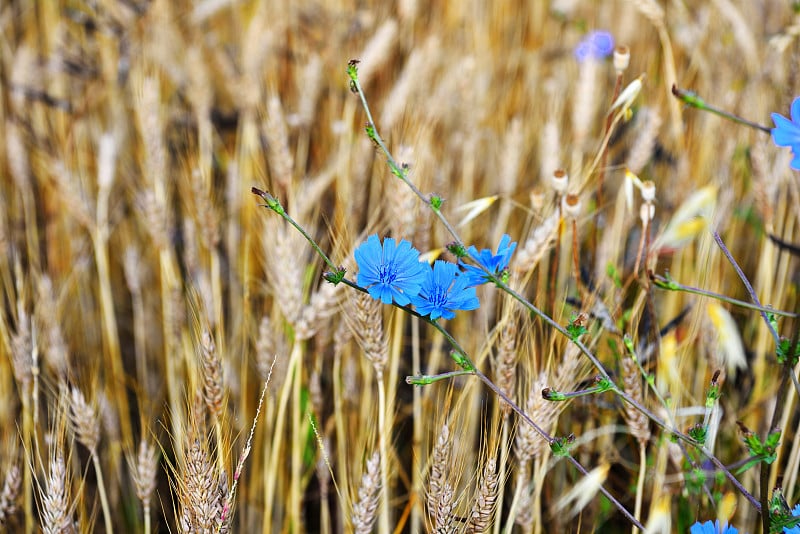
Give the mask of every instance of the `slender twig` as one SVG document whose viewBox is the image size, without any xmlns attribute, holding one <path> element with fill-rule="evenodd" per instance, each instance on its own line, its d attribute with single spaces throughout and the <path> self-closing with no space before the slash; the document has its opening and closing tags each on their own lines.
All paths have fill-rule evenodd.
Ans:
<svg viewBox="0 0 800 534">
<path fill-rule="evenodd" d="M 691 91 L 679 88 L 673 84 L 672 89 L 672 94 L 686 105 L 702 110 L 707 111 L 739 124 L 753 128 L 767 134 L 771 134 L 771 129 L 758 123 L 753 122 L 721 109 L 708 104 L 700 97 L 695 93 Z"/>
<path fill-rule="evenodd" d="M 740 307 L 767 313 L 771 313 L 775 315 L 788 317 L 792 318 L 800 316 L 800 314 L 793 312 L 775 309 L 768 306 L 762 306 L 748 302 L 732 298 L 725 295 L 702 289 L 682 284 L 668 277 L 650 273 L 650 279 L 658 288 L 668 290 L 675 290 L 698 295 L 708 297 Z"/>
<path fill-rule="evenodd" d="M 713 237 L 725 256 L 731 264 L 745 287 L 752 301 L 761 308 L 760 314 L 772 335 L 777 346 L 779 342 L 779 337 L 768 317 L 767 314 L 751 284 L 724 243 L 718 232 L 713 231 Z"/>
</svg>

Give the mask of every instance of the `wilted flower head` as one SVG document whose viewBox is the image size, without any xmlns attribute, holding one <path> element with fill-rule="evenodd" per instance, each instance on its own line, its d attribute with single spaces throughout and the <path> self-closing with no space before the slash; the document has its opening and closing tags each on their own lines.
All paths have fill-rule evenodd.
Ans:
<svg viewBox="0 0 800 534">
<path fill-rule="evenodd" d="M 475 289 L 467 286 L 467 277 L 459 274 L 457 266 L 449 261 L 436 260 L 432 268 L 428 267 L 425 280 L 418 295 L 411 299 L 418 313 L 424 316 L 429 315 L 432 320 L 442 317 L 449 320 L 456 316 L 454 310 L 473 310 L 480 306 Z"/>
<path fill-rule="evenodd" d="M 580 63 L 590 58 L 596 60 L 600 60 L 612 54 L 614 50 L 614 39 L 610 32 L 597 30 L 588 33 L 574 49 L 574 55 Z"/>
<path fill-rule="evenodd" d="M 506 234 L 504 234 L 498 246 L 497 253 L 494 255 L 490 249 L 484 249 L 479 252 L 473 245 L 468 248 L 468 255 L 476 261 L 493 275 L 499 277 L 508 266 L 511 256 L 516 249 L 517 243 L 510 243 L 510 237 Z M 489 281 L 487 273 L 479 267 L 467 264 L 462 261 L 460 264 L 464 270 L 463 276 L 467 279 L 467 287 L 474 287 L 485 283 Z"/>
<path fill-rule="evenodd" d="M 419 262 L 419 252 L 411 246 L 410 242 L 402 239 L 398 244 L 394 238 L 387 238 L 381 243 L 377 235 L 372 235 L 361 245 L 355 250 L 354 255 L 359 271 L 357 278 L 358 284 L 367 289 L 370 295 L 375 299 L 379 299 L 385 304 L 391 304 L 393 299 L 398 305 L 405 305 L 411 303 L 410 299 L 418 294 L 426 276 L 427 264 Z"/>
<path fill-rule="evenodd" d="M 790 113 L 791 120 L 777 113 L 772 113 L 771 116 L 775 125 L 771 132 L 774 141 L 776 145 L 784 147 L 791 147 L 794 156 L 790 165 L 793 169 L 800 170 L 800 96 L 792 102 Z"/>
</svg>

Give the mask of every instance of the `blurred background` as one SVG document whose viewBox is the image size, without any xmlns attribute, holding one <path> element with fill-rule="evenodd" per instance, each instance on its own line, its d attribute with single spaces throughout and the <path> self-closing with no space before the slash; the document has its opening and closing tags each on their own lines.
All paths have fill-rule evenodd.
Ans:
<svg viewBox="0 0 800 534">
<path fill-rule="evenodd" d="M 736 420 L 763 437 L 777 408 L 784 435 L 768 477 L 770 490 L 780 483 L 790 506 L 799 498 L 800 439 L 794 386 L 778 399 L 781 376 L 773 337 L 759 313 L 720 300 L 653 287 L 646 271 L 731 298 L 751 301 L 743 283 L 711 235 L 716 230 L 764 305 L 797 313 L 797 258 L 768 238 L 800 243 L 800 186 L 789 149 L 776 147 L 768 134 L 686 106 L 670 94 L 673 85 L 696 92 L 710 104 L 771 128 L 770 112 L 787 116 L 798 87 L 798 19 L 790 1 L 575 0 L 486 2 L 204 1 L 126 0 L 33 2 L 12 0 L 0 6 L 0 421 L 0 475 L 5 477 L 0 518 L 9 531 L 361 532 L 476 531 L 620 532 L 631 525 L 598 489 L 600 484 L 653 532 L 686 531 L 692 522 L 719 518 L 754 533 L 760 520 L 755 508 L 696 448 L 680 449 L 663 430 L 610 392 L 556 404 L 542 399 L 543 387 L 565 392 L 588 388 L 599 371 L 564 337 L 494 286 L 478 288 L 482 308 L 443 323 L 486 375 L 549 434 L 577 437 L 571 453 L 591 473 L 587 477 L 562 460 L 476 377 L 458 377 L 421 387 L 406 385 L 405 376 L 454 371 L 446 339 L 423 321 L 321 279 L 326 266 L 301 235 L 250 193 L 251 186 L 269 191 L 354 281 L 353 250 L 371 234 L 408 239 L 421 253 L 454 261 L 444 247 L 454 239 L 409 188 L 390 173 L 385 156 L 365 135 L 366 114 L 346 75 L 348 60 L 358 59 L 359 77 L 379 132 L 420 191 L 444 198 L 443 213 L 457 228 L 465 244 L 494 250 L 504 233 L 517 244 L 508 284 L 561 325 L 585 323 L 584 341 L 622 389 L 683 433 L 696 423 L 708 425 L 707 449 L 729 467 L 748 458 Z M 630 59 L 625 69 L 610 56 L 582 59 L 575 48 L 595 30 L 607 31 Z M 736 475 L 749 493 L 760 499 L 758 468 Z M 611 112 L 616 95 L 632 82 L 642 84 L 635 97 Z M 776 333 L 791 339 L 799 324 L 791 317 L 778 317 Z M 716 370 L 722 399 L 707 411 L 706 396 Z M 565 216 L 560 205 L 565 192 L 581 201 L 577 214 Z M 655 200 L 644 202 L 636 183 L 654 183 Z M 566 189 L 554 189 L 552 175 L 559 168 L 569 177 Z M 642 204 L 653 205 L 653 218 L 639 218 Z M 641 366 L 624 347 L 626 334 Z"/>
</svg>

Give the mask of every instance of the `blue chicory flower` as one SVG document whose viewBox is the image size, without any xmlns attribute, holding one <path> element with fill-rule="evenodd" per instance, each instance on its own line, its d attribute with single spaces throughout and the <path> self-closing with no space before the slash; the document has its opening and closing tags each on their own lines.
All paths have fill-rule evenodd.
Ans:
<svg viewBox="0 0 800 534">
<path fill-rule="evenodd" d="M 419 252 L 411 246 L 410 242 L 402 239 L 398 244 L 394 238 L 385 238 L 382 245 L 377 235 L 372 235 L 354 251 L 354 255 L 359 270 L 357 281 L 359 285 L 366 288 L 373 299 L 379 299 L 385 304 L 391 304 L 393 299 L 398 305 L 402 306 L 411 303 L 410 299 L 418 294 L 426 277 L 427 264 L 419 261 Z"/>
<path fill-rule="evenodd" d="M 792 103 L 790 112 L 791 120 L 777 113 L 770 114 L 776 127 L 771 130 L 772 137 L 775 144 L 782 147 L 791 147 L 794 157 L 790 165 L 793 169 L 800 170 L 800 97 L 796 97 Z"/>
<path fill-rule="evenodd" d="M 473 245 L 468 248 L 468 255 L 487 270 L 494 276 L 499 277 L 508 266 L 510 258 L 517 246 L 516 242 L 510 244 L 510 237 L 506 234 L 504 234 L 498 246 L 497 253 L 493 255 L 491 249 L 484 249 L 479 252 Z M 478 266 L 469 265 L 460 260 L 460 264 L 464 270 L 463 276 L 468 280 L 467 287 L 472 287 L 484 284 L 489 281 L 487 273 Z"/>
<path fill-rule="evenodd" d="M 783 529 L 784 534 L 800 534 L 800 525 L 796 525 L 790 528 L 785 526 Z M 792 515 L 795 517 L 800 517 L 800 504 L 797 504 L 792 510 Z"/>
<path fill-rule="evenodd" d="M 588 33 L 574 49 L 574 55 L 580 63 L 590 58 L 596 60 L 600 60 L 611 55 L 614 49 L 614 39 L 611 33 L 605 31 L 597 30 Z"/>
<path fill-rule="evenodd" d="M 701 523 L 697 522 L 690 527 L 690 534 L 737 534 L 738 530 L 732 526 L 728 526 L 726 522 L 720 525 L 719 519 L 714 522 L 708 521 Z"/>
<path fill-rule="evenodd" d="M 459 273 L 456 264 L 440 260 L 436 260 L 432 268 L 428 268 L 427 276 L 418 295 L 411 299 L 418 313 L 424 316 L 429 315 L 432 320 L 442 317 L 449 320 L 456 316 L 454 310 L 473 310 L 480 306 L 475 289 L 467 286 L 467 278 Z"/>
</svg>

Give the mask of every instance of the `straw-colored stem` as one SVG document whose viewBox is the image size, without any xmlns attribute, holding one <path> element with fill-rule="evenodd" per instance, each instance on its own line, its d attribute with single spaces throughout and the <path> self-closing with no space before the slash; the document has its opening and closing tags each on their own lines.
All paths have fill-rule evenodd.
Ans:
<svg viewBox="0 0 800 534">
<path fill-rule="evenodd" d="M 33 513 L 33 474 L 31 469 L 22 469 L 23 473 L 23 484 L 22 488 L 23 496 L 23 502 L 25 521 L 25 530 L 26 534 L 31 534 L 34 530 L 35 523 Z M 34 433 L 35 429 L 31 409 L 30 391 L 26 387 L 21 392 L 23 431 L 22 433 L 23 445 L 26 451 L 33 451 L 32 446 L 34 442 Z"/>
<path fill-rule="evenodd" d="M 120 414 L 119 421 L 123 443 L 134 443 L 130 421 L 127 394 L 126 380 L 119 342 L 117 322 L 114 310 L 114 305 L 107 245 L 108 236 L 104 226 L 98 225 L 92 233 L 96 264 L 98 272 L 98 278 L 104 338 L 111 369 L 112 384 L 111 391 L 115 393 L 115 399 Z M 112 446 L 112 450 L 119 448 Z"/>
<path fill-rule="evenodd" d="M 553 251 L 551 258 L 550 273 L 548 284 L 548 291 L 547 308 L 552 316 L 555 314 L 555 304 L 558 279 L 558 269 L 560 261 L 560 254 L 561 242 L 563 234 L 564 221 L 563 217 L 559 217 L 558 229 Z"/>
<path fill-rule="evenodd" d="M 603 209 L 604 211 L 604 186 L 608 154 L 608 145 L 604 144 L 602 151 L 602 155 L 597 175 L 595 226 L 594 239 L 592 245 L 593 250 L 597 250 L 597 245 L 600 241 L 600 235 L 603 230 L 604 224 L 601 224 Z M 622 87 L 624 72 L 618 70 L 611 102 L 615 102 L 619 96 Z M 606 118 L 604 135 L 608 136 L 613 124 L 613 112 L 609 112 Z"/>
<path fill-rule="evenodd" d="M 379 521 L 379 532 L 386 534 L 391 534 L 391 520 L 389 474 L 389 464 L 390 458 L 387 451 L 389 447 L 387 437 L 391 435 L 391 429 L 387 427 L 386 406 L 386 394 L 383 375 L 380 372 L 376 377 L 378 392 L 378 429 L 379 443 L 381 458 L 381 484 L 382 488 L 381 495 L 381 509 Z"/>
<path fill-rule="evenodd" d="M 634 516 L 641 520 L 642 503 L 643 503 L 647 467 L 646 442 L 640 440 L 639 445 L 639 454 L 640 458 L 639 467 L 639 471 L 637 481 L 637 488 L 635 500 Z M 635 526 L 632 529 L 632 534 L 635 534 L 637 530 Z"/>
<path fill-rule="evenodd" d="M 112 533 L 114 532 L 112 524 L 111 513 L 108 501 L 101 464 L 95 449 L 91 453 L 92 460 L 96 475 L 97 480 L 98 494 L 100 499 L 103 512 L 105 527 L 107 533 Z M 149 513 L 147 517 L 149 518 Z"/>
<path fill-rule="evenodd" d="M 293 373 L 291 375 L 292 403 L 292 441 L 295 445 L 291 447 L 291 479 L 288 506 L 290 525 L 302 525 L 302 495 L 303 453 L 304 447 L 298 444 L 305 443 L 306 435 L 305 417 L 302 410 L 303 406 L 303 375 L 304 341 L 295 341 L 294 345 L 297 352 Z"/>
<path fill-rule="evenodd" d="M 165 378 L 167 386 L 167 396 L 171 414 L 171 430 L 173 443 L 184 443 L 184 426 L 181 419 L 181 415 L 184 411 L 183 406 L 183 392 L 179 381 L 181 365 L 185 360 L 173 332 L 172 320 L 177 312 L 174 308 L 172 295 L 179 282 L 174 256 L 169 249 L 162 249 L 159 254 L 159 261 L 161 282 L 162 328 L 164 339 L 164 350 L 168 357 L 164 358 L 165 370 Z"/>
<path fill-rule="evenodd" d="M 500 447 L 500 464 L 498 470 L 498 480 L 504 481 L 507 477 L 509 452 L 509 448 L 505 446 Z M 501 443 L 510 443 L 509 430 L 510 422 L 509 417 L 504 417 L 501 432 Z M 505 491 L 499 491 L 497 496 L 496 509 L 502 511 L 504 503 Z M 494 522 L 493 529 L 493 534 L 499 534 L 503 523 L 499 520 L 501 515 L 498 513 Z"/>
<path fill-rule="evenodd" d="M 264 465 L 264 518 L 262 531 L 266 534 L 273 531 L 273 513 L 275 506 L 274 498 L 277 484 L 280 455 L 282 445 L 286 440 L 284 434 L 287 412 L 286 407 L 294 388 L 292 386 L 302 352 L 300 344 L 296 342 L 293 346 L 289 359 L 287 373 L 287 379 L 281 389 L 277 405 L 275 409 L 277 414 L 271 441 L 268 461 Z"/>
<path fill-rule="evenodd" d="M 582 304 L 584 308 L 589 305 L 588 298 L 588 294 L 585 289 L 581 279 L 580 264 L 580 254 L 578 234 L 577 220 L 573 217 L 571 222 L 572 230 L 572 253 L 574 273 L 576 286 L 582 298 Z"/>
<path fill-rule="evenodd" d="M 151 508 L 149 504 L 147 504 L 143 507 L 144 521 L 144 534 L 150 534 L 152 529 L 151 522 Z"/>
<path fill-rule="evenodd" d="M 420 532 L 422 523 L 422 504 L 423 489 L 422 472 L 423 458 L 418 454 L 414 454 L 412 460 L 412 495 L 419 496 L 410 513 L 410 524 L 411 532 Z M 412 450 L 416 451 L 421 450 L 423 435 L 422 389 L 415 387 L 412 391 L 412 405 L 413 423 Z M 412 319 L 411 323 L 412 335 L 411 339 L 412 355 L 412 371 L 415 376 L 421 374 L 420 334 L 419 321 Z"/>
</svg>

